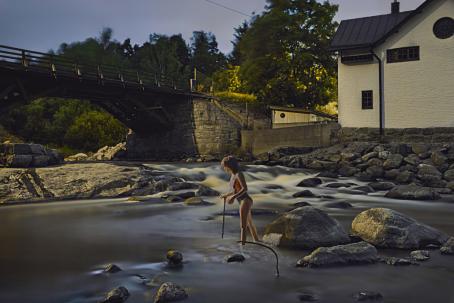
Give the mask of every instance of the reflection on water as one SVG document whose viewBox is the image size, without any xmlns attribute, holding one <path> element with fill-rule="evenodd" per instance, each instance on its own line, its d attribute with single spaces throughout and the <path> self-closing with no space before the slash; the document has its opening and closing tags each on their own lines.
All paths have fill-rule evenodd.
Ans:
<svg viewBox="0 0 454 303">
<path fill-rule="evenodd" d="M 440 255 L 437 250 L 431 252 L 432 259 L 418 266 L 396 267 L 379 264 L 364 266 L 318 269 L 295 268 L 295 261 L 309 252 L 278 249 L 281 265 L 281 278 L 274 277 L 274 257 L 266 249 L 247 245 L 244 252 L 248 260 L 242 264 L 226 264 L 224 258 L 229 254 L 238 252 L 239 218 L 230 216 L 226 217 L 225 239 L 220 239 L 221 219 L 215 214 L 222 210 L 222 202 L 215 198 L 206 198 L 217 205 L 202 207 L 188 207 L 180 203 L 165 204 L 153 203 L 132 203 L 124 199 L 80 201 L 0 207 L 0 241 L 0 302 L 74 302 L 98 302 L 108 290 L 123 285 L 132 293 L 127 302 L 151 302 L 158 284 L 169 280 L 188 288 L 189 298 L 186 302 L 297 302 L 300 291 L 316 293 L 321 302 L 352 302 L 352 293 L 365 290 L 377 291 L 383 294 L 386 302 L 454 302 L 452 279 L 454 275 L 454 258 Z M 353 217 L 362 210 L 377 206 L 393 208 L 450 234 L 454 234 L 454 204 L 439 202 L 396 201 L 384 198 L 379 192 L 368 196 L 349 195 L 333 189 L 320 187 L 312 190 L 317 194 L 335 197 L 329 201 L 345 200 L 354 206 L 350 209 L 324 209 L 348 230 Z M 329 200 L 321 198 L 292 198 L 292 194 L 301 189 L 295 186 L 302 179 L 313 174 L 306 171 L 281 167 L 247 166 L 246 177 L 255 208 L 287 211 L 294 202 L 306 201 L 317 207 Z M 186 179 L 201 183 L 222 192 L 226 191 L 228 177 L 217 164 L 164 165 L 148 164 L 163 174 L 178 175 Z M 163 262 L 167 249 L 179 249 L 184 255 L 185 263 L 182 270 L 167 269 Z M 260 232 L 276 215 L 255 216 L 256 224 Z M 100 270 L 108 263 L 116 263 L 124 271 L 114 274 L 105 274 Z M 386 250 L 382 254 L 405 257 L 409 252 Z M 213 220 L 202 220 L 212 215 Z M 238 208 L 236 203 L 228 208 Z"/>
</svg>

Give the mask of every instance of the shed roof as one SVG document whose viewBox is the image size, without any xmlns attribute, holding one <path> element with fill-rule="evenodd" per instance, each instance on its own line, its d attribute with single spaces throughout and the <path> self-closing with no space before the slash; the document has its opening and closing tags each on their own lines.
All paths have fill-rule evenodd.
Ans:
<svg viewBox="0 0 454 303">
<path fill-rule="evenodd" d="M 330 50 L 342 50 L 364 48 L 369 48 L 381 44 L 388 37 L 394 33 L 414 16 L 418 14 L 429 4 L 435 0 L 427 0 L 413 11 L 407 11 L 398 13 L 359 18 L 356 19 L 342 20 L 331 42 Z"/>
</svg>

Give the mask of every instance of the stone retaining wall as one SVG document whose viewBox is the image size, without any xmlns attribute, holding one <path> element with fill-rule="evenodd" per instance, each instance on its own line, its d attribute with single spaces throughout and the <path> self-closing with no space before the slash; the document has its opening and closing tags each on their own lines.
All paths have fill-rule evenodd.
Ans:
<svg viewBox="0 0 454 303">
<path fill-rule="evenodd" d="M 208 156 L 219 158 L 228 153 L 236 151 L 240 145 L 240 133 L 241 125 L 209 100 L 201 100 L 195 99 L 184 102 L 176 102 L 166 105 L 166 110 L 172 122 L 172 127 L 166 130 L 161 130 L 154 132 L 150 129 L 150 134 L 146 135 L 133 134 L 128 135 L 126 146 L 128 159 L 141 159 L 166 161 L 177 160 L 190 157 Z"/>
<path fill-rule="evenodd" d="M 416 143 L 439 143 L 454 142 L 454 128 L 417 128 L 395 129 L 384 129 L 384 136 L 380 139 L 379 128 L 341 128 L 337 134 L 338 140 L 341 142 L 378 142 L 389 143 L 393 142 Z"/>
</svg>

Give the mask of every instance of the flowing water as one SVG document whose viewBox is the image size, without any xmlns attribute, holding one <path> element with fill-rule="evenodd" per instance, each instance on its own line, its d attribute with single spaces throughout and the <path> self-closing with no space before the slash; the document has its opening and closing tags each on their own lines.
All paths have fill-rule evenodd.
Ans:
<svg viewBox="0 0 454 303">
<path fill-rule="evenodd" d="M 216 204 L 211 206 L 191 207 L 178 203 L 163 204 L 136 202 L 118 199 L 43 203 L 0 207 L 0 303 L 98 302 L 113 287 L 126 286 L 131 294 L 127 302 L 151 302 L 159 284 L 170 280 L 188 289 L 189 297 L 185 302 L 299 302 L 299 292 L 314 293 L 321 302 L 354 302 L 352 295 L 360 291 L 373 291 L 382 293 L 385 302 L 454 302 L 454 256 L 440 256 L 439 250 L 431 250 L 431 259 L 417 266 L 397 267 L 381 264 L 313 269 L 295 267 L 296 261 L 310 252 L 284 249 L 277 249 L 280 259 L 281 277 L 276 278 L 274 256 L 267 250 L 257 246 L 248 245 L 243 249 L 247 260 L 243 263 L 227 264 L 223 258 L 240 250 L 236 242 L 239 236 L 239 217 L 227 215 L 224 240 L 220 238 L 222 217 L 215 215 L 221 211 L 224 204 L 216 198 L 206 198 Z M 254 208 L 283 212 L 291 208 L 291 204 L 302 200 L 321 207 L 328 201 L 346 200 L 354 206 L 350 209 L 324 209 L 348 230 L 354 216 L 363 210 L 374 207 L 388 207 L 409 215 L 454 236 L 454 203 L 445 202 L 401 201 L 382 198 L 383 194 L 353 195 L 322 187 L 312 190 L 317 194 L 327 195 L 332 197 L 296 199 L 291 195 L 300 189 L 295 185 L 313 172 L 279 167 L 247 166 L 246 178 L 254 201 Z M 222 192 L 227 190 L 228 176 L 215 164 L 146 164 L 165 174 L 177 175 L 212 187 Z M 166 268 L 164 261 L 166 251 L 172 247 L 184 253 L 185 265 L 179 270 Z M 253 217 L 260 234 L 265 226 L 275 218 L 277 214 L 263 212 Z M 101 269 L 108 263 L 115 263 L 124 270 L 115 274 L 104 274 Z M 381 255 L 408 256 L 409 251 L 379 250 Z M 228 206 L 229 210 L 239 208 L 237 203 Z M 341 182 L 362 183 L 350 179 Z"/>
</svg>

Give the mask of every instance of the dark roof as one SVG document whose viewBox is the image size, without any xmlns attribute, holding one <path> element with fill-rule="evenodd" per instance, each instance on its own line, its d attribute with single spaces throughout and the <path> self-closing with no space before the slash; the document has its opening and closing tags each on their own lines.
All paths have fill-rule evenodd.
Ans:
<svg viewBox="0 0 454 303">
<path fill-rule="evenodd" d="M 428 4 L 435 0 L 427 0 L 413 11 L 409 11 L 392 14 L 381 15 L 340 21 L 341 22 L 331 42 L 330 50 L 342 50 L 373 47 L 380 44 L 388 37 L 394 33 L 403 25 L 414 16 L 421 12 Z"/>
</svg>

